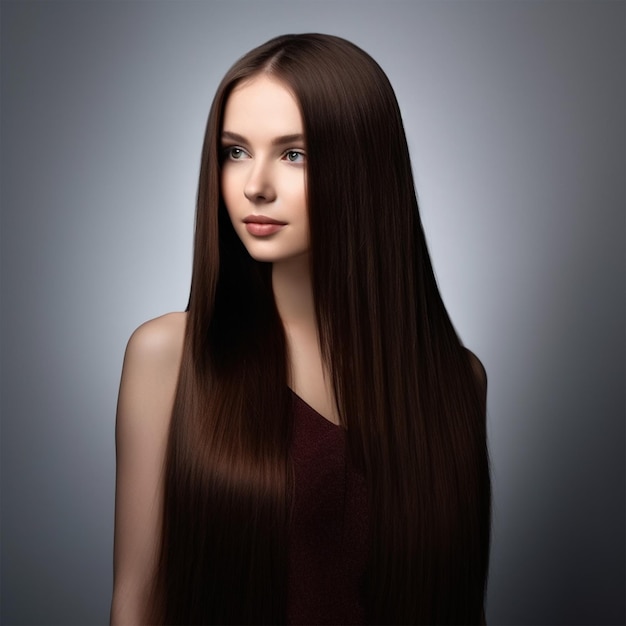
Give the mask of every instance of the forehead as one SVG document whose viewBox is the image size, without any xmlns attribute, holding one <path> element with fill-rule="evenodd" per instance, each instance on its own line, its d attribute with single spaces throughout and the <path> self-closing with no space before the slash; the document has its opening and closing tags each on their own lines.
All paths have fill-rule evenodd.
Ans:
<svg viewBox="0 0 626 626">
<path fill-rule="evenodd" d="M 223 129 L 245 135 L 258 134 L 278 135 L 296 133 L 302 133 L 302 123 L 300 111 L 295 97 L 283 82 L 267 75 L 261 74 L 238 84 L 232 91 L 227 100 L 224 112 L 223 123 Z"/>
</svg>

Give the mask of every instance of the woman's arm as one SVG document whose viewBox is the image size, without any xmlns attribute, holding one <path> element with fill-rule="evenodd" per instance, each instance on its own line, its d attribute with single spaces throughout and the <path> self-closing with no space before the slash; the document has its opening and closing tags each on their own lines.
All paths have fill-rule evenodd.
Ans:
<svg viewBox="0 0 626 626">
<path fill-rule="evenodd" d="M 139 327 L 130 338 L 125 355 L 118 401 L 116 428 L 116 453 L 117 461 L 116 484 L 114 553 L 114 584 L 111 611 L 111 625 L 136 625 L 142 623 L 159 548 L 163 469 L 169 427 L 180 363 L 186 317 L 186 313 L 173 313 L 148 322 Z"/>
</svg>

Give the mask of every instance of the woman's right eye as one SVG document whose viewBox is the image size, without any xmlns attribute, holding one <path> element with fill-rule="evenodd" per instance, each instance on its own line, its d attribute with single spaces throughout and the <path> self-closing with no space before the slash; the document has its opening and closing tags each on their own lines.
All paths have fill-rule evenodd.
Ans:
<svg viewBox="0 0 626 626">
<path fill-rule="evenodd" d="M 241 148 L 236 146 L 232 146 L 224 149 L 224 156 L 231 160 L 239 160 L 245 158 L 246 152 Z"/>
</svg>

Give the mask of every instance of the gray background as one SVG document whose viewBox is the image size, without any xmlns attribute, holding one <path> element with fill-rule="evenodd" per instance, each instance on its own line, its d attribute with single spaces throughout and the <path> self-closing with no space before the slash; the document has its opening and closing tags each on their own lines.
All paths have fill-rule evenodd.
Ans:
<svg viewBox="0 0 626 626">
<path fill-rule="evenodd" d="M 115 405 L 124 348 L 131 331 L 144 320 L 186 305 L 190 275 L 192 228 L 200 149 L 207 112 L 219 78 L 239 55 L 272 36 L 286 32 L 320 31 L 341 35 L 364 47 L 383 65 L 396 89 L 407 128 L 423 218 L 441 288 L 462 339 L 483 359 L 489 374 L 489 425 L 495 500 L 488 620 L 493 624 L 617 624 L 625 620 L 624 326 L 625 314 L 625 2 L 275 2 L 84 2 L 1 2 L 2 286 L 2 621 L 7 624 L 95 624 L 107 621 L 112 577 Z"/>
</svg>

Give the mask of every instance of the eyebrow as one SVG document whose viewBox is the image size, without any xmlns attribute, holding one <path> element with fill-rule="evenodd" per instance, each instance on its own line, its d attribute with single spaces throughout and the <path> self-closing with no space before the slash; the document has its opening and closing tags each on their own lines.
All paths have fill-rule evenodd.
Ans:
<svg viewBox="0 0 626 626">
<path fill-rule="evenodd" d="M 276 137 L 270 143 L 275 146 L 279 146 L 291 144 L 295 142 L 304 142 L 304 135 L 301 133 L 295 133 L 293 134 L 289 134 Z M 249 143 L 247 139 L 241 135 L 230 131 L 222 131 L 222 142 L 224 139 L 228 139 L 245 144 Z"/>
</svg>

